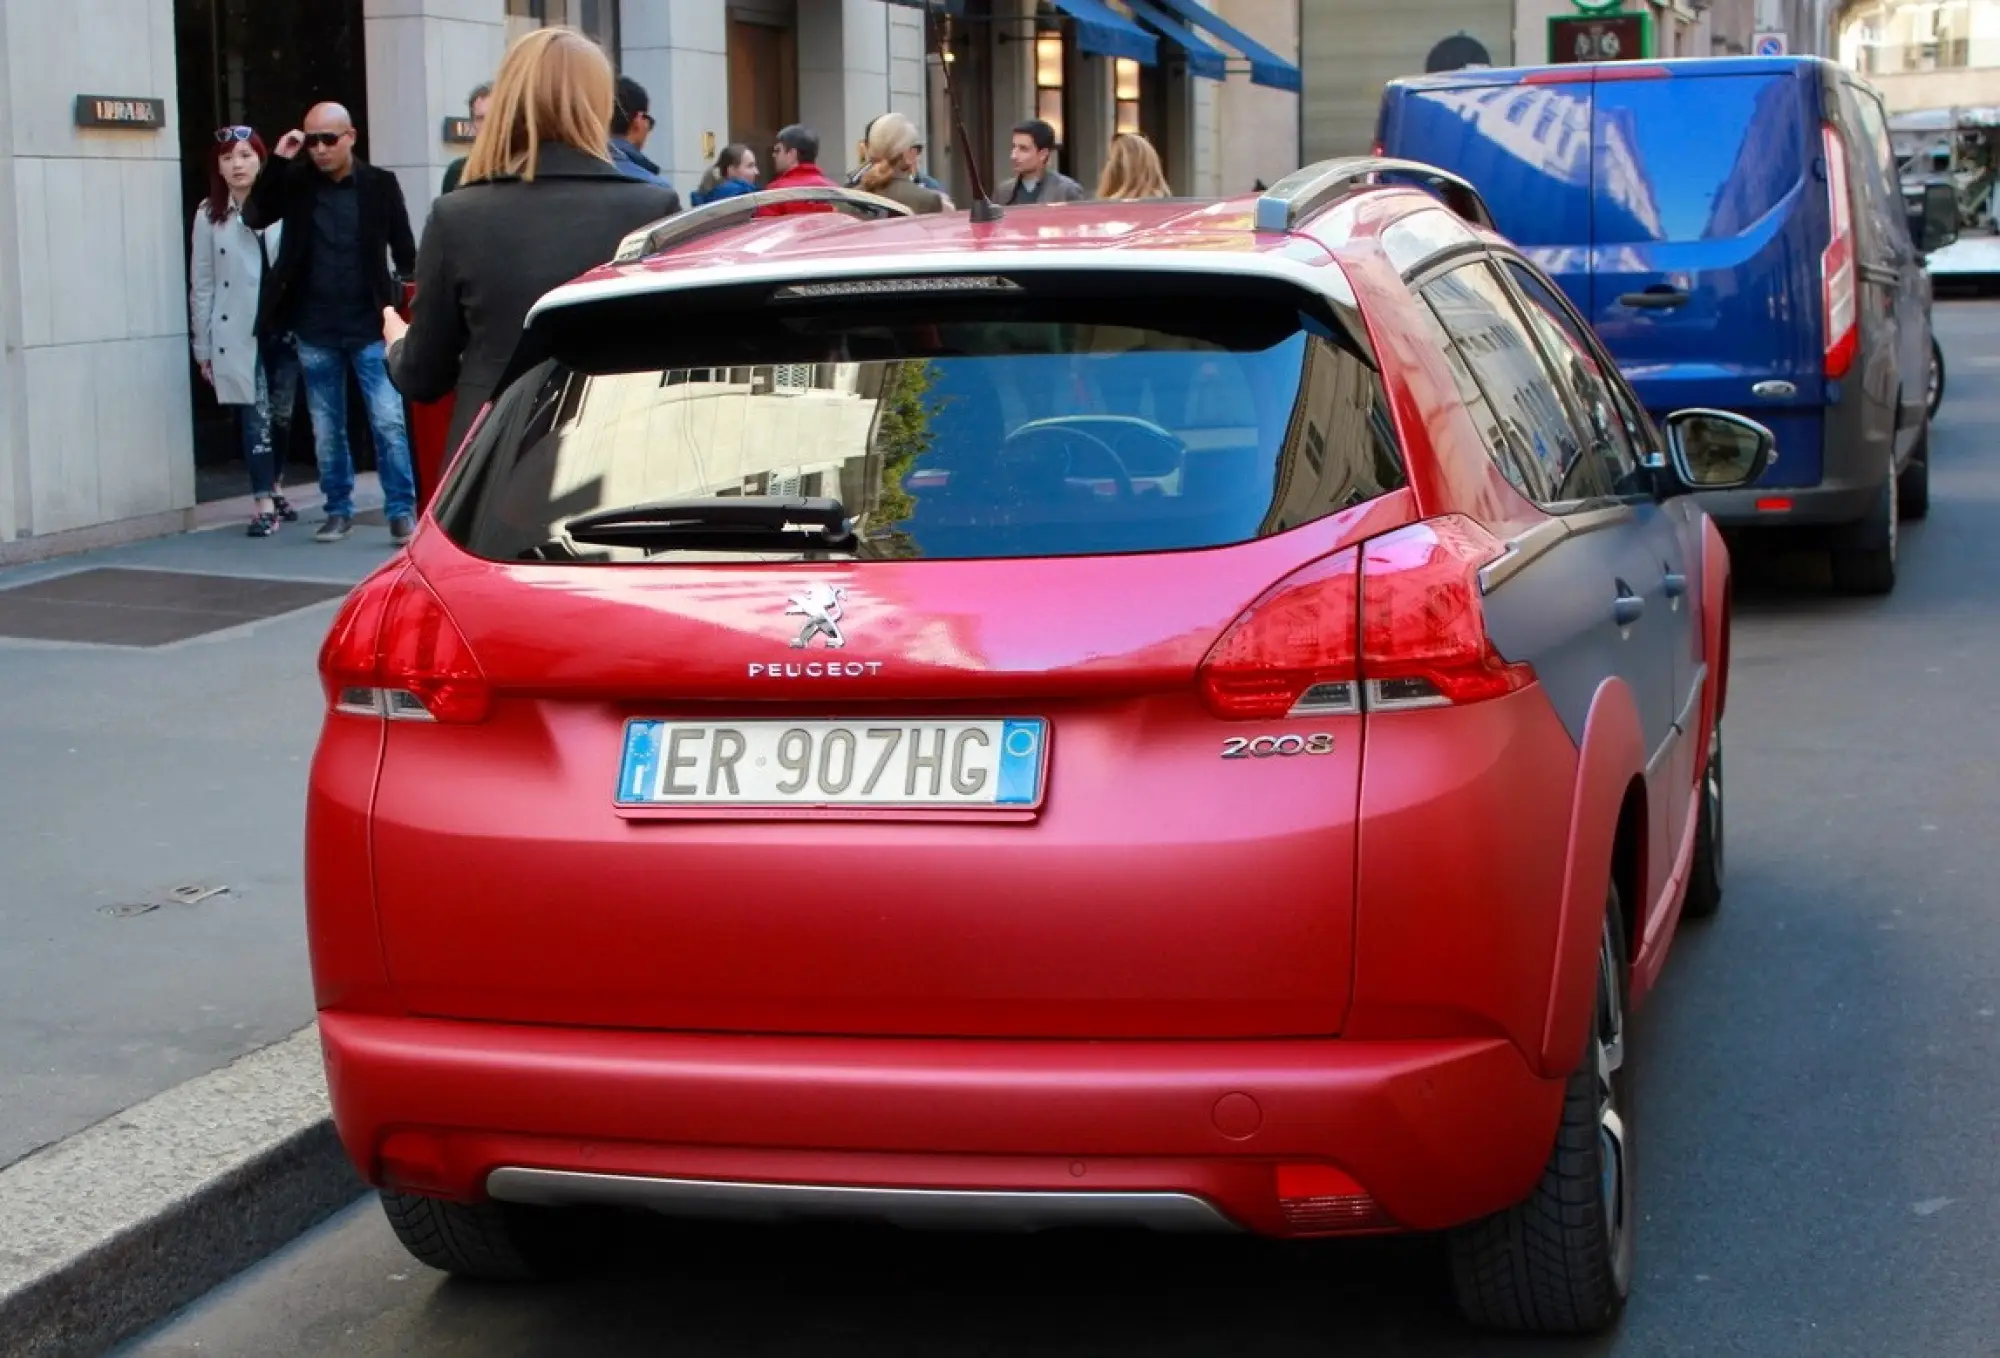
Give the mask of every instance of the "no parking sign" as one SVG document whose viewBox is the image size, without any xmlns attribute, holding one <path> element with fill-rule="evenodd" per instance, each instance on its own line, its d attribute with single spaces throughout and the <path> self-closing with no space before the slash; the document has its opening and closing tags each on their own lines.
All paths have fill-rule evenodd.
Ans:
<svg viewBox="0 0 2000 1358">
<path fill-rule="evenodd" d="M 1756 56 L 1763 57 L 1784 56 L 1789 51 L 1786 34 L 1775 32 L 1758 33 L 1754 38 L 1753 51 Z"/>
</svg>

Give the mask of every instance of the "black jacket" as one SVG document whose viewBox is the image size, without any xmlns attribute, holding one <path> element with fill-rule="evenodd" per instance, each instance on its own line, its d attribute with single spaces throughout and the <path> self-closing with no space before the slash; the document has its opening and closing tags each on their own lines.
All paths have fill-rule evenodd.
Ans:
<svg viewBox="0 0 2000 1358">
<path fill-rule="evenodd" d="M 303 152 L 290 160 L 274 155 L 268 159 L 243 209 L 243 221 L 258 230 L 280 221 L 284 224 L 279 251 L 261 290 L 258 333 L 264 335 L 281 331 L 301 282 L 314 237 L 313 220 L 317 192 L 326 179 Z M 388 264 L 392 256 L 397 274 L 406 278 L 415 270 L 416 248 L 403 195 L 395 174 L 355 159 L 351 170 L 356 182 L 363 270 L 375 308 L 401 305 L 400 290 Z"/>
<path fill-rule="evenodd" d="M 481 405 L 491 396 L 517 346 L 528 310 L 544 293 L 610 260 L 622 238 L 637 227 L 674 213 L 680 204 L 674 190 L 625 178 L 610 162 L 559 144 L 542 146 L 534 181 L 506 178 L 467 183 L 433 202 L 417 263 L 417 288 L 410 332 L 388 351 L 388 369 L 393 382 L 409 400 L 428 403 L 455 392 L 456 405 L 446 448 L 454 451 Z"/>
</svg>

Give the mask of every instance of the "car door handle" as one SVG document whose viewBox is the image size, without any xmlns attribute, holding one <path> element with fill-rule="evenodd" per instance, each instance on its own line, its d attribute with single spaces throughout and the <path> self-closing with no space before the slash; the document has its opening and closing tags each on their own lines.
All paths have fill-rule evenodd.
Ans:
<svg viewBox="0 0 2000 1358">
<path fill-rule="evenodd" d="M 1631 292 L 1621 295 L 1619 301 L 1621 305 L 1639 309 L 1665 309 L 1681 306 L 1690 300 L 1691 294 L 1683 289 L 1664 284 L 1651 286 L 1641 291 Z"/>
<path fill-rule="evenodd" d="M 1679 598 L 1686 593 L 1688 585 L 1686 575 L 1674 572 L 1669 569 L 1664 576 L 1664 586 L 1667 597 L 1672 598 Z"/>
<path fill-rule="evenodd" d="M 1626 582 L 1621 579 L 1616 582 L 1617 594 L 1614 604 L 1614 619 L 1620 627 L 1630 626 L 1644 614 L 1645 600 L 1634 592 Z"/>
</svg>

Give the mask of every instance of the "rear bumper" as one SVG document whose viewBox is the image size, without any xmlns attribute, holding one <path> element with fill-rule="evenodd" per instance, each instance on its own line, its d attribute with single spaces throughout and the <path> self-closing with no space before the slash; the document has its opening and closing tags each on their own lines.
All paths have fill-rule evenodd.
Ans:
<svg viewBox="0 0 2000 1358">
<path fill-rule="evenodd" d="M 1868 483 L 1824 482 L 1817 486 L 1759 488 L 1698 494 L 1695 499 L 1720 527 L 1731 529 L 1834 526 L 1858 523 L 1875 508 L 1881 488 L 1880 478 Z"/>
<path fill-rule="evenodd" d="M 1277 1165 L 1330 1165 L 1361 1184 L 1393 1228 L 1434 1230 L 1477 1218 L 1527 1196 L 1553 1143 L 1563 1083 L 1537 1078 L 1514 1046 L 1501 1039 L 1410 1041 L 1045 1042 L 708 1036 L 495 1025 L 328 1012 L 319 1021 L 336 1124 L 348 1153 L 369 1183 L 464 1200 L 617 1201 L 695 1214 L 714 1204 L 900 1217 L 931 1216 L 966 1225 L 1101 1219 L 1184 1226 L 1202 1219 L 1267 1234 L 1292 1234 L 1276 1192 Z"/>
</svg>

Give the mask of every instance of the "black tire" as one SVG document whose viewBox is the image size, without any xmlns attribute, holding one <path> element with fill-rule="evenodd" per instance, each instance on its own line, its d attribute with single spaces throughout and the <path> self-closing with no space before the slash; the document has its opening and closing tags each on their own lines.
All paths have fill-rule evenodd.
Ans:
<svg viewBox="0 0 2000 1358">
<path fill-rule="evenodd" d="M 577 1218 L 560 1210 L 494 1202 L 467 1204 L 384 1190 L 379 1194 L 388 1220 L 399 1242 L 418 1262 L 458 1277 L 497 1281 L 530 1281 L 561 1277 L 576 1271 L 588 1256 Z"/>
<path fill-rule="evenodd" d="M 1916 521 L 1927 517 L 1929 504 L 1928 491 L 1928 446 L 1929 430 L 1927 426 L 1922 433 L 1910 461 L 1897 479 L 1898 508 L 1900 517 L 1905 520 Z"/>
<path fill-rule="evenodd" d="M 1629 1295 L 1633 1271 L 1635 1227 L 1628 1084 L 1624 1069 L 1625 955 L 1616 887 L 1609 893 L 1600 955 L 1597 1013 L 1580 1067 L 1569 1079 L 1555 1144 L 1540 1181 L 1528 1201 L 1453 1232 L 1449 1244 L 1456 1301 L 1474 1325 L 1493 1330 L 1570 1335 L 1600 1332 L 1617 1322 Z M 1616 1159 L 1615 1187 L 1606 1188 L 1604 1170 Z"/>
<path fill-rule="evenodd" d="M 1831 554 L 1831 568 L 1834 587 L 1839 592 L 1852 595 L 1886 595 L 1892 592 L 1896 583 L 1899 530 L 1899 498 L 1891 454 L 1891 473 L 1883 483 L 1876 507 L 1867 519 L 1853 529 L 1857 541 L 1855 545 L 1836 547 Z"/>
<path fill-rule="evenodd" d="M 1697 832 L 1689 883 L 1683 907 L 1683 916 L 1694 919 L 1712 918 L 1718 911 L 1722 901 L 1725 839 L 1723 765 L 1721 724 L 1718 718 L 1711 733 L 1709 752 L 1696 798 Z"/>
<path fill-rule="evenodd" d="M 1940 407 L 1945 389 L 1946 367 L 1941 345 L 1934 334 L 1930 344 L 1932 369 L 1929 379 L 1929 390 L 1927 408 L 1928 415 L 1934 417 Z"/>
</svg>

